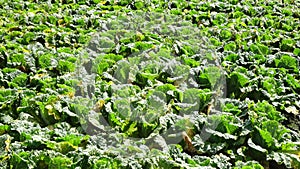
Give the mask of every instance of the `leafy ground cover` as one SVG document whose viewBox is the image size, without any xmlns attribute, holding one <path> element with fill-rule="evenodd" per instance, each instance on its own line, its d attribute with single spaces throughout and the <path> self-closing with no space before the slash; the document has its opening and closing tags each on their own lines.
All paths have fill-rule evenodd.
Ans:
<svg viewBox="0 0 300 169">
<path fill-rule="evenodd" d="M 300 79 L 299 74 L 300 40 L 299 28 L 300 2 L 296 0 L 285 1 L 265 0 L 250 1 L 246 0 L 212 1 L 184 1 L 178 0 L 170 2 L 162 1 L 134 1 L 118 0 L 110 1 L 88 0 L 32 1 L 10 0 L 0 0 L 0 150 L 1 168 L 164 168 L 300 168 L 300 114 Z M 98 100 L 97 113 L 92 120 L 85 119 L 86 108 L 74 100 L 78 94 L 74 84 L 79 82 L 69 77 L 78 70 L 76 66 L 91 39 L 107 21 L 124 17 L 133 12 L 154 12 L 178 17 L 200 30 L 201 35 L 205 35 L 217 53 L 226 76 L 227 92 L 225 102 L 221 109 L 221 113 L 208 116 L 207 106 L 212 97 L 211 87 L 217 82 L 206 72 L 211 68 L 195 55 L 195 51 L 182 43 L 178 43 L 174 37 L 165 37 L 158 33 L 145 32 L 126 35 L 118 44 L 112 40 L 97 40 L 96 46 L 106 46 L 105 53 L 96 56 L 95 61 L 97 66 L 92 69 L 96 72 L 95 93 Z M 173 75 L 180 75 L 187 70 L 197 70 L 193 75 L 194 82 L 200 86 L 183 92 L 178 87 L 173 77 L 160 71 L 165 65 L 159 65 L 159 55 L 171 60 L 176 56 L 181 65 L 174 68 Z M 154 132 L 162 133 L 172 124 L 188 132 L 190 142 L 182 141 L 176 144 L 145 146 L 149 135 Z M 116 64 L 120 64 L 120 72 L 125 72 L 131 67 L 147 62 L 149 66 L 139 71 L 132 81 L 133 86 L 125 86 L 112 93 L 114 80 L 123 81 L 127 79 L 126 75 L 111 78 L 110 74 L 117 69 Z M 201 99 L 197 109 L 200 113 L 194 118 L 192 125 L 180 117 L 180 113 L 187 114 L 195 111 L 195 107 L 183 108 L 180 103 L 192 101 L 194 94 Z M 146 111 L 145 114 L 137 114 L 136 117 L 155 117 L 138 123 L 125 118 L 130 114 L 127 97 L 138 100 L 133 107 Z M 133 53 L 150 49 L 163 43 L 161 50 L 151 56 L 150 61 L 138 56 L 128 57 Z M 115 132 L 99 132 L 103 126 L 99 123 L 99 112 Z M 205 142 L 200 134 L 204 126 L 212 126 L 218 124 L 214 129 L 205 131 L 211 135 Z M 113 39 L 110 31 L 101 34 L 102 38 Z M 135 142 L 128 137 L 146 138 Z M 164 98 L 156 102 L 154 95 Z M 145 105 L 150 100 L 153 105 Z M 208 61 L 214 59 L 207 57 Z"/>
</svg>

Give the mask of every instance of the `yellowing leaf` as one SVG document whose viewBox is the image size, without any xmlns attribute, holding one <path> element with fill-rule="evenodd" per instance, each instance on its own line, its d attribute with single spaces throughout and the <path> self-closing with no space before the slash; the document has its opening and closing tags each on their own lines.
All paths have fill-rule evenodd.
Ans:
<svg viewBox="0 0 300 169">
<path fill-rule="evenodd" d="M 22 48 L 24 49 L 22 49 L 24 53 L 30 53 L 30 51 L 26 49 Z"/>
<path fill-rule="evenodd" d="M 49 113 L 52 112 L 53 108 L 53 106 L 51 105 L 46 105 L 45 107 L 48 111 Z"/>
<path fill-rule="evenodd" d="M 95 105 L 94 110 L 94 111 L 99 112 L 103 107 L 105 103 L 105 101 L 103 100 L 98 100 Z"/>
<path fill-rule="evenodd" d="M 5 148 L 5 152 L 6 150 L 8 152 L 10 148 L 11 138 L 9 135 L 8 136 L 7 140 L 5 140 L 5 146 L 6 144 Z"/>
<path fill-rule="evenodd" d="M 240 24 L 245 27 L 247 27 L 247 25 L 243 22 L 240 23 Z"/>
<path fill-rule="evenodd" d="M 291 114 L 298 115 L 299 114 L 299 110 L 296 110 L 298 109 L 294 106 L 290 106 L 284 109 L 289 113 L 293 113 Z"/>
</svg>

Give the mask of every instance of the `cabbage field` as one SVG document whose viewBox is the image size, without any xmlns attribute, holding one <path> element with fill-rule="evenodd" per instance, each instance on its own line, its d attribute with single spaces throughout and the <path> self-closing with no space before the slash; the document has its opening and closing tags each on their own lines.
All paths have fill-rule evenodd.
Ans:
<svg viewBox="0 0 300 169">
<path fill-rule="evenodd" d="M 225 169 L 229 168 L 238 169 L 300 169 L 300 0 L 292 0 L 151 0 L 0 0 L 0 169 L 119 169 L 174 169 Z"/>
</svg>

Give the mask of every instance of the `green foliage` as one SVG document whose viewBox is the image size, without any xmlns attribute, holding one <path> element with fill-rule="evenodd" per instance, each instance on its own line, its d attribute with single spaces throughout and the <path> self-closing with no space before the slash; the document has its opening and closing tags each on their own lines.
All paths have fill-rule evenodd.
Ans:
<svg viewBox="0 0 300 169">
<path fill-rule="evenodd" d="M 299 65 L 297 59 L 288 55 L 283 55 L 279 58 L 281 59 L 275 59 L 276 68 L 277 67 L 282 68 L 291 69 L 296 72 L 300 71 L 298 69 Z"/>
<path fill-rule="evenodd" d="M 54 0 L 44 3 L 37 1 L 16 1 L 0 0 L 0 168 L 10 168 L 14 169 L 33 168 L 63 169 L 72 168 L 167 168 L 231 168 L 238 169 L 289 168 L 300 168 L 299 130 L 300 88 L 299 63 L 300 50 L 299 37 L 299 1 L 290 0 L 282 2 L 274 0 L 264 1 L 237 0 L 201 1 L 192 0 L 188 2 L 181 0 L 170 1 L 120 0 L 111 1 L 93 0 Z M 91 100 L 78 97 L 88 92 L 83 90 L 84 79 L 73 80 L 68 77 L 78 70 L 78 63 L 89 59 L 89 54 L 95 58 L 91 68 L 88 61 L 84 65 L 87 72 L 96 73 L 93 99 L 97 100 L 98 107 L 92 112 L 85 105 L 94 104 Z M 164 15 L 163 21 L 158 18 L 148 18 L 149 26 L 160 25 L 156 31 L 140 30 L 143 25 L 138 19 L 133 24 L 120 24 L 120 22 L 129 23 L 128 19 L 131 14 L 153 13 L 154 11 Z M 218 100 L 215 91 L 223 79 L 219 68 L 225 69 L 227 97 L 223 105 L 215 105 Z M 177 134 L 172 131 L 186 131 L 192 142 L 180 141 L 173 144 L 161 145 L 168 139 L 151 136 L 160 134 L 172 139 Z M 220 112 L 210 111 L 212 105 L 221 107 Z M 83 56 L 83 50 L 90 47 L 93 52 Z M 215 57 L 223 62 L 212 66 Z M 197 41 L 196 37 L 208 37 L 205 41 Z M 138 142 L 128 138 L 143 138 Z M 99 30 L 100 26 L 108 31 Z M 138 31 L 130 32 L 133 27 Z"/>
</svg>

